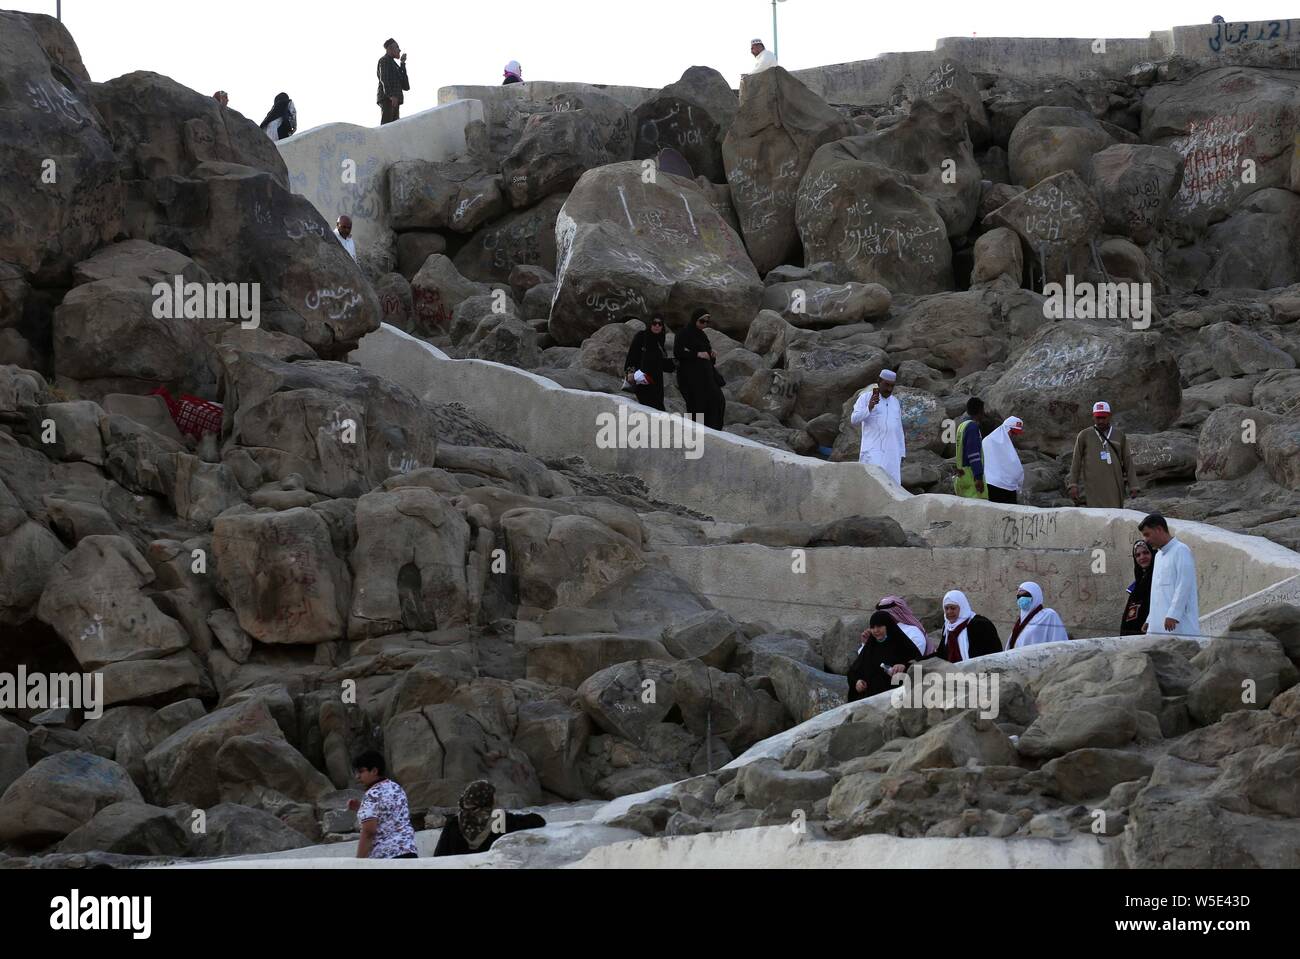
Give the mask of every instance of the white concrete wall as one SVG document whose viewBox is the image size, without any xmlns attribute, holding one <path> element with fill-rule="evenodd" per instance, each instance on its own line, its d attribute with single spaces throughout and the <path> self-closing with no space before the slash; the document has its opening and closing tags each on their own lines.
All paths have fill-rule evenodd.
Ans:
<svg viewBox="0 0 1300 959">
<path fill-rule="evenodd" d="M 1114 77 L 1123 76 L 1134 64 L 1175 53 L 1208 63 L 1214 62 L 1296 67 L 1300 51 L 1300 19 L 1229 24 L 1225 27 L 1206 23 L 1153 32 L 1146 38 L 1105 38 L 1104 49 L 1092 38 L 956 37 L 939 39 L 934 51 L 887 53 L 873 59 L 821 66 L 791 72 L 828 102 L 863 105 L 888 102 L 895 86 L 909 77 L 919 82 L 944 59 L 954 59 L 972 71 L 1024 79 L 1054 76 L 1076 79 L 1091 73 Z"/>
<path fill-rule="evenodd" d="M 889 482 L 879 471 L 848 463 L 830 463 L 776 450 L 731 434 L 703 429 L 703 454 L 688 460 L 682 450 L 604 449 L 597 447 L 597 416 L 624 407 L 659 418 L 627 397 L 565 389 L 547 379 L 512 367 L 478 360 L 451 360 L 431 345 L 386 326 L 363 340 L 351 360 L 399 383 L 431 403 L 463 402 L 482 420 L 540 457 L 583 456 L 595 469 L 638 475 L 655 497 L 691 507 L 723 521 L 769 523 L 796 520 L 824 522 L 851 515 L 886 515 L 940 547 L 982 547 L 990 563 L 1002 563 L 1009 577 L 1038 550 L 1086 552 L 1091 559 L 1104 558 L 1108 574 L 1116 583 L 1131 573 L 1131 549 L 1142 514 L 1132 510 L 1068 509 L 1042 510 L 932 494 L 914 496 Z M 1300 574 L 1300 555 L 1265 539 L 1232 533 L 1209 525 L 1171 519 L 1171 529 L 1195 551 L 1202 613 L 1207 614 Z M 941 570 L 920 570 L 906 593 L 934 595 L 946 574 Z M 1073 588 L 1040 565 L 1036 573 L 1060 584 L 1061 593 L 1082 589 L 1075 564 Z M 1112 606 L 1108 598 L 1097 612 L 1097 622 Z M 1109 584 L 1096 595 L 1107 596 L 1115 590 Z"/>
<path fill-rule="evenodd" d="M 359 257 L 363 259 L 392 245 L 392 233 L 388 226 L 387 170 L 391 164 L 400 160 L 420 159 L 443 162 L 466 152 L 466 124 L 483 118 L 482 103 L 467 99 L 420 112 L 388 124 L 370 128 L 344 123 L 332 123 L 308 129 L 278 144 L 290 174 L 290 189 L 308 198 L 332 227 L 339 214 L 352 216 Z M 344 163 L 349 160 L 355 164 L 355 182 L 345 182 Z"/>
<path fill-rule="evenodd" d="M 630 109 L 634 109 L 649 96 L 657 92 L 659 88 L 650 88 L 570 82 L 548 81 L 529 81 L 519 84 L 499 85 L 452 85 L 438 88 L 438 104 L 447 104 L 463 99 L 477 99 L 484 103 L 489 118 L 493 118 L 509 103 L 521 100 L 543 100 L 561 93 L 579 94 L 585 91 L 595 91 L 618 100 Z M 675 76 L 664 80 L 665 85 L 676 81 L 679 77 Z"/>
<path fill-rule="evenodd" d="M 841 841 L 818 838 L 809 831 L 798 833 L 789 826 L 773 826 L 688 836 L 647 838 L 597 847 L 570 868 L 626 868 L 799 869 L 817 868 L 934 869 L 977 868 L 1004 869 L 1045 868 L 1103 868 L 1104 845 L 1094 837 L 1076 836 L 1067 841 L 1032 838 L 1005 839 L 987 838 L 902 838 L 886 835 L 868 835 Z"/>
<path fill-rule="evenodd" d="M 911 548 L 818 548 L 803 551 L 804 572 L 794 572 L 793 550 L 745 544 L 698 547 L 668 547 L 657 550 L 668 568 L 709 598 L 714 605 L 741 620 L 770 622 L 777 627 L 819 632 L 831 627 L 839 617 L 868 615 L 882 595 L 928 596 L 938 603 L 948 589 L 962 589 L 977 612 L 992 620 L 1005 644 L 1016 617 L 1015 594 L 1020 582 L 1035 581 L 1044 589 L 1047 605 L 1057 610 L 1076 638 L 1117 635 L 1132 570 L 1111 562 L 1103 574 L 1093 573 L 1092 550 L 997 549 L 969 547 Z"/>
</svg>

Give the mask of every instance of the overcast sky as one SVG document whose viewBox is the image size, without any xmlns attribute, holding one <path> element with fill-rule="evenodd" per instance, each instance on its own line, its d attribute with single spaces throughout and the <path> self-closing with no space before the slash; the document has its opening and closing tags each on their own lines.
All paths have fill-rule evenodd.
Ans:
<svg viewBox="0 0 1300 959">
<path fill-rule="evenodd" d="M 766 0 L 279 0 L 63 0 L 63 18 L 78 43 L 93 80 L 101 81 L 135 70 L 155 70 L 204 93 L 227 89 L 233 108 L 260 122 L 278 91 L 288 91 L 298 108 L 300 131 L 332 120 L 376 125 L 375 68 L 385 38 L 393 35 L 409 54 L 408 68 L 412 84 L 403 115 L 436 105 L 438 87 L 453 84 L 499 84 L 506 61 L 520 60 L 526 78 L 660 87 L 676 80 L 689 65 L 704 64 L 722 71 L 734 84 L 751 63 L 749 40 L 762 36 L 771 47 L 772 3 Z M 1217 12 L 1236 21 L 1286 16 L 1284 0 L 1234 2 L 1222 5 L 1166 0 L 1094 0 L 1084 3 L 977 3 L 966 0 L 882 3 L 877 0 L 786 0 L 778 5 L 780 61 L 789 69 L 868 58 L 883 52 L 933 49 L 937 38 L 963 36 L 1082 37 L 1139 37 L 1177 25 L 1208 23 Z M 0 0 L 0 7 L 54 14 L 56 0 Z"/>
</svg>

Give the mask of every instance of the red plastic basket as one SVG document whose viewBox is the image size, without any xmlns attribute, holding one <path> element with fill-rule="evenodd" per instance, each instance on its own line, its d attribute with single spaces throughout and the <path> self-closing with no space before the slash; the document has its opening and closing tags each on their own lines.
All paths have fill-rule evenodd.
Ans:
<svg viewBox="0 0 1300 959">
<path fill-rule="evenodd" d="M 171 416 L 181 432 L 200 439 L 207 432 L 219 433 L 222 425 L 223 409 L 222 405 L 183 393 L 178 399 L 172 396 L 166 388 L 160 386 L 150 394 L 161 396 L 168 408 Z"/>
</svg>

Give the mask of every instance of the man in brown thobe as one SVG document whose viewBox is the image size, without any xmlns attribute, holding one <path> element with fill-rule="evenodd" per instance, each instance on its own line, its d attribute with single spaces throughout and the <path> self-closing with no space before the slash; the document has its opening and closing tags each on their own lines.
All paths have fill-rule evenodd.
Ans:
<svg viewBox="0 0 1300 959">
<path fill-rule="evenodd" d="M 1111 424 L 1111 412 L 1108 403 L 1098 401 L 1093 408 L 1093 426 L 1085 429 L 1078 434 L 1075 445 L 1069 481 L 1069 494 L 1077 504 L 1080 498 L 1080 480 L 1082 477 L 1085 505 L 1094 508 L 1123 508 L 1125 498 L 1137 495 L 1136 478 L 1131 451 L 1124 432 Z"/>
</svg>

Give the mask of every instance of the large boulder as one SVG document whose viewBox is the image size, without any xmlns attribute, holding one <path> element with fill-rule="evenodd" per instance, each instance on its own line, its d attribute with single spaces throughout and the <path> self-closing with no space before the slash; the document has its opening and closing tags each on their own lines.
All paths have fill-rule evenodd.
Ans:
<svg viewBox="0 0 1300 959">
<path fill-rule="evenodd" d="M 455 267 L 468 279 L 485 282 L 498 281 L 507 282 L 515 266 L 536 266 L 555 273 L 557 260 L 556 235 L 557 218 L 568 197 L 567 192 L 549 196 L 530 208 L 516 211 L 482 228 L 471 237 L 454 256 Z"/>
<path fill-rule="evenodd" d="M 722 74 L 710 67 L 694 66 L 687 69 L 679 80 L 646 99 L 634 112 L 635 141 L 633 159 L 655 158 L 661 149 L 673 149 L 685 158 L 694 172 L 714 183 L 724 183 L 726 178 L 722 152 L 723 141 L 739 108 L 737 97 Z"/>
<path fill-rule="evenodd" d="M 1292 355 L 1254 331 L 1231 322 L 1218 322 L 1202 328 L 1198 336 L 1210 353 L 1214 371 L 1222 378 L 1245 376 L 1277 370 L 1295 370 L 1297 361 Z"/>
<path fill-rule="evenodd" d="M 1300 492 L 1300 416 L 1293 415 L 1270 426 L 1262 433 L 1260 445 L 1262 456 L 1269 475 L 1275 482 L 1287 489 Z"/>
<path fill-rule="evenodd" d="M 1268 188 L 1249 194 L 1228 218 L 1211 226 L 1200 249 L 1211 261 L 1208 269 L 1200 278 L 1196 286 L 1254 289 L 1274 289 L 1300 282 L 1300 265 L 1294 252 L 1300 240 L 1300 197 L 1286 189 Z"/>
<path fill-rule="evenodd" d="M 885 316 L 889 313 L 892 297 L 884 286 L 874 283 L 864 284 L 858 283 L 833 284 L 810 280 L 785 283 L 771 283 L 765 286 L 762 302 L 763 309 L 781 314 L 791 325 L 802 328 L 819 328 L 855 324 Z"/>
<path fill-rule="evenodd" d="M 1200 73 L 1185 80 L 1159 84 L 1146 93 L 1142 102 L 1142 142 L 1171 148 L 1185 159 L 1184 179 L 1168 213 L 1168 219 L 1194 228 L 1223 219 L 1253 192 L 1272 187 L 1288 187 L 1295 117 L 1300 105 L 1300 79 L 1288 71 L 1240 67 L 1225 67 Z M 1253 163 L 1253 177 L 1245 177 L 1245 160 Z"/>
<path fill-rule="evenodd" d="M 1117 424 L 1133 432 L 1157 432 L 1169 426 L 1178 414 L 1181 401 L 1178 362 L 1159 333 L 1133 332 L 1063 320 L 1041 329 L 987 392 L 986 403 L 998 411 L 1011 411 L 1033 425 L 1031 442 L 1038 451 L 1056 455 L 1070 451 L 1078 430 L 1086 427 L 1093 403 L 1104 397 L 1112 406 Z"/>
<path fill-rule="evenodd" d="M 442 254 L 431 254 L 415 274 L 411 282 L 412 298 L 412 333 L 422 337 L 435 337 L 449 335 L 456 309 L 464 302 L 473 297 L 490 295 L 491 289 L 487 284 L 469 279 L 461 274 L 460 268 L 453 260 Z"/>
<path fill-rule="evenodd" d="M 214 524 L 212 547 L 217 589 L 235 611 L 241 628 L 251 637 L 265 643 L 310 644 L 344 639 L 351 584 L 347 565 L 335 554 L 327 521 L 320 512 L 303 506 L 278 512 L 247 512 L 222 515 Z"/>
<path fill-rule="evenodd" d="M 739 111 L 724 139 L 723 156 L 728 183 L 750 257 L 761 275 L 783 263 L 798 262 L 799 234 L 796 226 L 795 209 L 800 184 L 818 147 L 854 133 L 854 126 L 780 66 L 743 78 Z"/>
<path fill-rule="evenodd" d="M 358 366 L 324 361 L 281 362 L 265 355 L 227 351 L 223 355 L 227 423 L 231 426 L 226 448 L 242 447 L 261 470 L 265 480 L 282 480 L 296 473 L 307 489 L 328 497 L 354 497 L 369 491 L 393 475 L 433 465 L 440 428 L 436 413 L 404 388 Z"/>
<path fill-rule="evenodd" d="M 922 102 L 903 120 L 883 130 L 838 140 L 817 150 L 799 187 L 796 216 L 800 235 L 809 261 L 831 260 L 855 280 L 881 283 L 893 292 L 928 293 L 952 289 L 952 252 L 947 238 L 963 235 L 973 226 L 980 198 L 980 176 L 963 120 L 956 112 L 941 112 Z"/>
<path fill-rule="evenodd" d="M 283 822 L 270 812 L 235 803 L 222 803 L 206 808 L 202 830 L 195 830 L 191 820 L 191 852 L 196 857 L 211 858 L 280 852 L 302 847 L 309 843 L 305 836 Z"/>
<path fill-rule="evenodd" d="M 93 669 L 130 660 L 161 658 L 189 646 L 190 638 L 178 622 L 160 611 L 143 589 L 155 580 L 153 568 L 125 537 L 96 535 L 86 537 L 56 565 L 44 590 L 37 613 L 40 620 L 51 625 L 84 668 Z"/>
<path fill-rule="evenodd" d="M 685 324 L 696 307 L 709 308 L 715 328 L 725 333 L 744 334 L 758 309 L 763 287 L 736 234 L 717 213 L 692 180 L 660 172 L 647 184 L 638 163 L 634 161 L 601 167 L 585 174 L 569 196 L 557 221 L 557 288 L 550 316 L 550 332 L 560 345 L 576 345 L 604 324 L 659 314 L 674 328 Z"/>
<path fill-rule="evenodd" d="M 1010 138 L 1008 149 L 1011 179 L 1014 183 L 1030 189 L 1048 177 L 1069 170 L 1086 177 L 1093 155 L 1113 144 L 1113 139 L 1091 114 L 1067 107 L 1039 106 L 1030 111 L 1017 124 Z"/>
<path fill-rule="evenodd" d="M 124 197 L 112 136 L 90 97 L 89 84 L 50 58 L 42 44 L 41 34 L 25 15 L 0 11 L 0 167 L 16 175 L 0 200 L 0 220 L 7 224 L 0 237 L 0 261 L 7 261 L 42 284 L 67 284 L 73 264 L 112 239 L 122 225 Z"/>
<path fill-rule="evenodd" d="M 965 122 L 972 144 L 979 149 L 989 144 L 991 133 L 989 117 L 981 97 L 979 83 L 965 66 L 957 60 L 943 59 L 918 83 L 910 89 L 913 104 L 924 101 L 944 112 L 956 111 Z"/>
<path fill-rule="evenodd" d="M 630 571 L 644 565 L 636 543 L 598 520 L 582 515 L 565 516 L 547 510 L 526 508 L 509 511 L 502 516 L 500 525 L 505 537 L 511 568 L 518 584 L 520 602 L 540 610 L 559 606 L 579 606 Z"/>
<path fill-rule="evenodd" d="M 122 801 L 103 807 L 92 819 L 69 834 L 58 846 L 59 853 L 105 852 L 126 855 L 170 857 L 185 856 L 188 851 L 188 836 L 171 811 L 141 802 Z"/>
<path fill-rule="evenodd" d="M 552 112 L 534 114 L 525 122 L 521 136 L 501 165 L 504 188 L 513 206 L 519 208 L 531 206 L 547 196 L 569 190 L 590 169 L 632 158 L 631 113 L 616 99 L 594 91 L 584 91 L 576 94 L 560 94 L 552 99 Z"/>
<path fill-rule="evenodd" d="M 463 790 L 472 781 L 485 778 L 495 785 L 497 801 L 505 808 L 531 805 L 541 800 L 541 789 L 536 773 L 524 752 L 489 729 L 474 713 L 449 703 L 430 706 L 396 715 L 384 725 L 384 745 L 388 769 L 393 778 L 403 784 L 413 809 L 426 809 L 433 806 L 455 807 Z"/>
<path fill-rule="evenodd" d="M 389 226 L 396 230 L 423 229 L 448 229 L 462 233 L 472 232 L 504 212 L 506 205 L 502 192 L 500 175 L 490 174 L 476 163 L 463 161 L 435 162 L 420 160 L 400 160 L 388 168 Z"/>
<path fill-rule="evenodd" d="M 48 756 L 35 764 L 8 787 L 0 798 L 0 842 L 39 846 L 61 839 L 92 820 L 103 809 L 119 802 L 143 802 L 143 797 L 127 772 L 117 763 L 94 754 L 77 750 L 67 750 Z"/>
<path fill-rule="evenodd" d="M 1140 244 L 1148 243 L 1163 225 L 1165 214 L 1182 185 L 1184 161 L 1181 155 L 1169 148 L 1142 144 L 1115 144 L 1092 154 L 1088 178 L 1102 211 L 1106 232 L 1126 236 Z"/>
<path fill-rule="evenodd" d="M 151 798 L 156 802 L 169 804 L 183 802 L 206 808 L 218 803 L 220 788 L 216 757 L 225 742 L 238 737 L 263 735 L 284 738 L 264 699 L 251 699 L 218 709 L 183 726 L 156 744 L 144 757 Z"/>
<path fill-rule="evenodd" d="M 289 192 L 272 173 L 233 163 L 206 161 L 195 167 L 188 178 L 175 176 L 156 181 L 147 220 L 133 227 L 131 235 L 186 252 L 218 280 L 258 285 L 263 299 L 275 299 L 282 308 L 268 311 L 258 322 L 271 331 L 287 333 L 309 344 L 322 358 L 344 358 L 365 334 L 378 328 L 382 314 L 379 298 L 355 261 L 338 242 L 329 225 L 306 198 Z"/>
<path fill-rule="evenodd" d="M 356 519 L 357 543 L 349 562 L 356 578 L 347 634 L 355 638 L 408 630 L 436 630 L 468 623 L 468 591 L 465 566 L 470 536 L 468 524 L 445 500 L 428 488 L 407 487 L 365 495 L 357 502 Z"/>
<path fill-rule="evenodd" d="M 74 268 L 80 284 L 70 291 L 54 311 L 52 339 L 56 373 L 60 380 L 78 380 L 78 393 L 100 395 L 113 392 L 144 393 L 161 384 L 176 392 L 211 395 L 215 382 L 215 361 L 204 335 L 241 322 L 233 310 L 224 318 L 191 315 L 171 294 L 177 276 L 185 283 L 206 283 L 212 280 L 205 270 L 182 254 L 137 239 L 110 245 Z M 171 309 L 159 309 L 158 284 L 166 286 Z"/>
<path fill-rule="evenodd" d="M 1071 169 L 1037 181 L 1035 186 L 1013 197 L 984 218 L 984 226 L 1010 228 L 1016 232 L 1038 258 L 1048 280 L 1059 283 L 1091 242 L 1099 237 L 1104 218 L 1101 209 L 1086 182 Z"/>
</svg>

